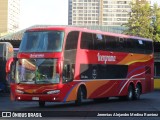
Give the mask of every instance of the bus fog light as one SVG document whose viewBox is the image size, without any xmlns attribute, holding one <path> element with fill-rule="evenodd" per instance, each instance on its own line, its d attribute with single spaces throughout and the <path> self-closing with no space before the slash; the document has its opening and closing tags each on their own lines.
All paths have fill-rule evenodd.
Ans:
<svg viewBox="0 0 160 120">
<path fill-rule="evenodd" d="M 22 91 L 17 89 L 16 92 L 21 94 L 25 93 Z"/>
<path fill-rule="evenodd" d="M 55 90 L 51 91 L 48 91 L 47 94 L 55 94 L 60 93 L 60 90 Z"/>
</svg>

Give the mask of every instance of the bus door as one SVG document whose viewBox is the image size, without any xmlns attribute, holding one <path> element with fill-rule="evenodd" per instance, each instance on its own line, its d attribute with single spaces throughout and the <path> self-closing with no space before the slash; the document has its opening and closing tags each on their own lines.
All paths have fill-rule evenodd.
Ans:
<svg viewBox="0 0 160 120">
<path fill-rule="evenodd" d="M 74 75 L 74 70 L 75 72 L 74 68 L 75 70 L 74 66 L 76 65 L 69 63 L 71 62 L 65 61 L 63 67 L 63 74 L 62 72 L 63 79 L 63 83 L 67 83 L 73 81 Z"/>
<path fill-rule="evenodd" d="M 74 79 L 75 68 L 75 64 L 73 64 L 67 61 L 65 61 L 63 65 L 62 77 L 62 81 L 65 86 L 66 91 L 67 90 L 70 90 L 74 85 L 74 83 L 72 82 Z M 74 98 L 73 99 L 74 101 Z"/>
</svg>

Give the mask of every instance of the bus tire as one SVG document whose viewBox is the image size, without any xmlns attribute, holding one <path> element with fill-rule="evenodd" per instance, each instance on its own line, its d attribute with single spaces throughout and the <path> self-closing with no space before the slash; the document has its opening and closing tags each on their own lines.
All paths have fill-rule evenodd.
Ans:
<svg viewBox="0 0 160 120">
<path fill-rule="evenodd" d="M 81 106 L 83 99 L 84 101 L 84 96 L 85 94 L 83 90 L 82 91 L 82 87 L 79 87 L 77 94 L 77 98 L 75 102 L 75 104 L 79 106 L 80 104 Z"/>
<path fill-rule="evenodd" d="M 135 101 L 136 100 L 140 99 L 141 92 L 141 88 L 140 84 L 137 84 L 135 89 L 134 96 Z"/>
<path fill-rule="evenodd" d="M 133 85 L 129 85 L 128 90 L 127 96 L 127 100 L 131 101 L 132 99 L 133 101 L 134 91 Z"/>
<path fill-rule="evenodd" d="M 44 107 L 45 105 L 45 101 L 39 101 L 39 107 Z"/>
</svg>

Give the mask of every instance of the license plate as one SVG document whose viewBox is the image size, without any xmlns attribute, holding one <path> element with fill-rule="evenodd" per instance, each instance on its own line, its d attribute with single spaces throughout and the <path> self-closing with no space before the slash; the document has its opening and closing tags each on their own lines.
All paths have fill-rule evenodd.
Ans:
<svg viewBox="0 0 160 120">
<path fill-rule="evenodd" d="M 39 97 L 32 97 L 32 100 L 39 100 Z"/>
</svg>

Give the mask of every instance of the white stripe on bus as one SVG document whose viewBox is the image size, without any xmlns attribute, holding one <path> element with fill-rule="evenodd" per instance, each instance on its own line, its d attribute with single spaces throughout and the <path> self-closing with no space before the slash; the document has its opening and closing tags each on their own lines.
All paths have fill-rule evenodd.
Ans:
<svg viewBox="0 0 160 120">
<path fill-rule="evenodd" d="M 110 81 L 123 80 L 127 80 L 125 81 L 130 80 L 145 80 L 145 78 L 130 78 L 132 79 L 129 78 L 127 79 L 89 79 L 77 80 L 73 80 L 74 82 L 85 81 Z"/>
</svg>

